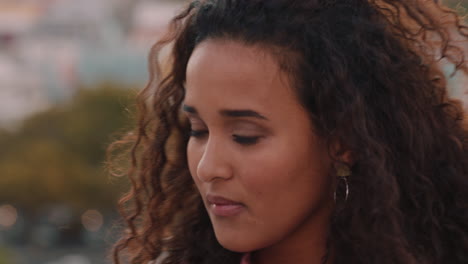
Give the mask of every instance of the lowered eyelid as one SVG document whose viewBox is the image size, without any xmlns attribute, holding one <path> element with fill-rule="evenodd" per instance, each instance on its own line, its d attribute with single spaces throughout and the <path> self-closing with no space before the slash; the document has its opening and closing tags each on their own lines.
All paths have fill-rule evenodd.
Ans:
<svg viewBox="0 0 468 264">
<path fill-rule="evenodd" d="M 205 123 L 200 119 L 192 116 L 188 116 L 188 119 L 191 127 L 197 126 L 206 127 Z"/>
<path fill-rule="evenodd" d="M 252 135 L 265 134 L 269 131 L 268 130 L 262 126 L 256 124 L 251 122 L 247 122 L 243 121 L 245 122 L 236 122 L 230 125 L 230 129 L 231 133 L 235 134 L 239 134 L 240 133 Z"/>
</svg>

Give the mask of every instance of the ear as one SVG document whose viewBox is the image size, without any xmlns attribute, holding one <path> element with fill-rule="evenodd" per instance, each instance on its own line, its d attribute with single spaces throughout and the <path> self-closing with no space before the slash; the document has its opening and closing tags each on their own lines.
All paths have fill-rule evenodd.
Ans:
<svg viewBox="0 0 468 264">
<path fill-rule="evenodd" d="M 336 140 L 330 144 L 330 154 L 332 158 L 333 159 L 344 163 L 352 167 L 356 161 L 356 159 L 355 155 L 351 149 L 340 142 Z"/>
<path fill-rule="evenodd" d="M 355 157 L 354 153 L 350 150 L 346 150 L 341 156 L 339 160 L 340 160 L 349 165 L 349 166 L 353 166 L 355 162 Z"/>
</svg>

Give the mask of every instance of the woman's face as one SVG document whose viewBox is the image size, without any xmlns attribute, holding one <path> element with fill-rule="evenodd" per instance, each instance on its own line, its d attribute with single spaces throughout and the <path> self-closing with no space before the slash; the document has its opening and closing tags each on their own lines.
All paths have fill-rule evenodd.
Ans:
<svg viewBox="0 0 468 264">
<path fill-rule="evenodd" d="M 246 252 L 283 244 L 306 243 L 303 239 L 323 233 L 328 222 L 332 202 L 331 179 L 329 175 L 330 161 L 326 146 L 316 135 L 307 113 L 299 103 L 285 73 L 280 70 L 278 64 L 266 50 L 232 41 L 211 39 L 200 43 L 194 51 L 187 66 L 186 95 L 183 109 L 191 123 L 191 137 L 187 147 L 188 161 L 190 172 L 203 200 L 211 220 L 218 241 L 227 249 L 239 252 Z"/>
</svg>

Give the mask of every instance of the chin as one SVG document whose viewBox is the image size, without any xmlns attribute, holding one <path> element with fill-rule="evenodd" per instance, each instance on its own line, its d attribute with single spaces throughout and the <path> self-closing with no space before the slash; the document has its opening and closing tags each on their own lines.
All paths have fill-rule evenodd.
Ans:
<svg viewBox="0 0 468 264">
<path fill-rule="evenodd" d="M 245 253 L 255 251 L 265 247 L 263 244 L 258 241 L 250 234 L 243 235 L 239 232 L 229 232 L 220 234 L 220 232 L 215 232 L 216 238 L 222 247 L 230 251 L 241 253 Z"/>
<path fill-rule="evenodd" d="M 259 248 L 253 247 L 252 247 L 243 243 L 241 242 L 243 241 L 220 241 L 218 238 L 218 241 L 221 245 L 224 248 L 230 251 L 235 252 L 242 253 L 246 253 L 254 251 L 258 249 Z"/>
</svg>

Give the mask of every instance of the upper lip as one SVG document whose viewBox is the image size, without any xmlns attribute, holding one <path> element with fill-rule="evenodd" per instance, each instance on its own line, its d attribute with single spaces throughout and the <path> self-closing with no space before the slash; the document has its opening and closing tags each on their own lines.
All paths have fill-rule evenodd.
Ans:
<svg viewBox="0 0 468 264">
<path fill-rule="evenodd" d="M 238 205 L 242 203 L 238 202 L 226 198 L 221 196 L 213 195 L 210 194 L 206 196 L 207 201 L 211 204 L 222 205 Z"/>
</svg>

